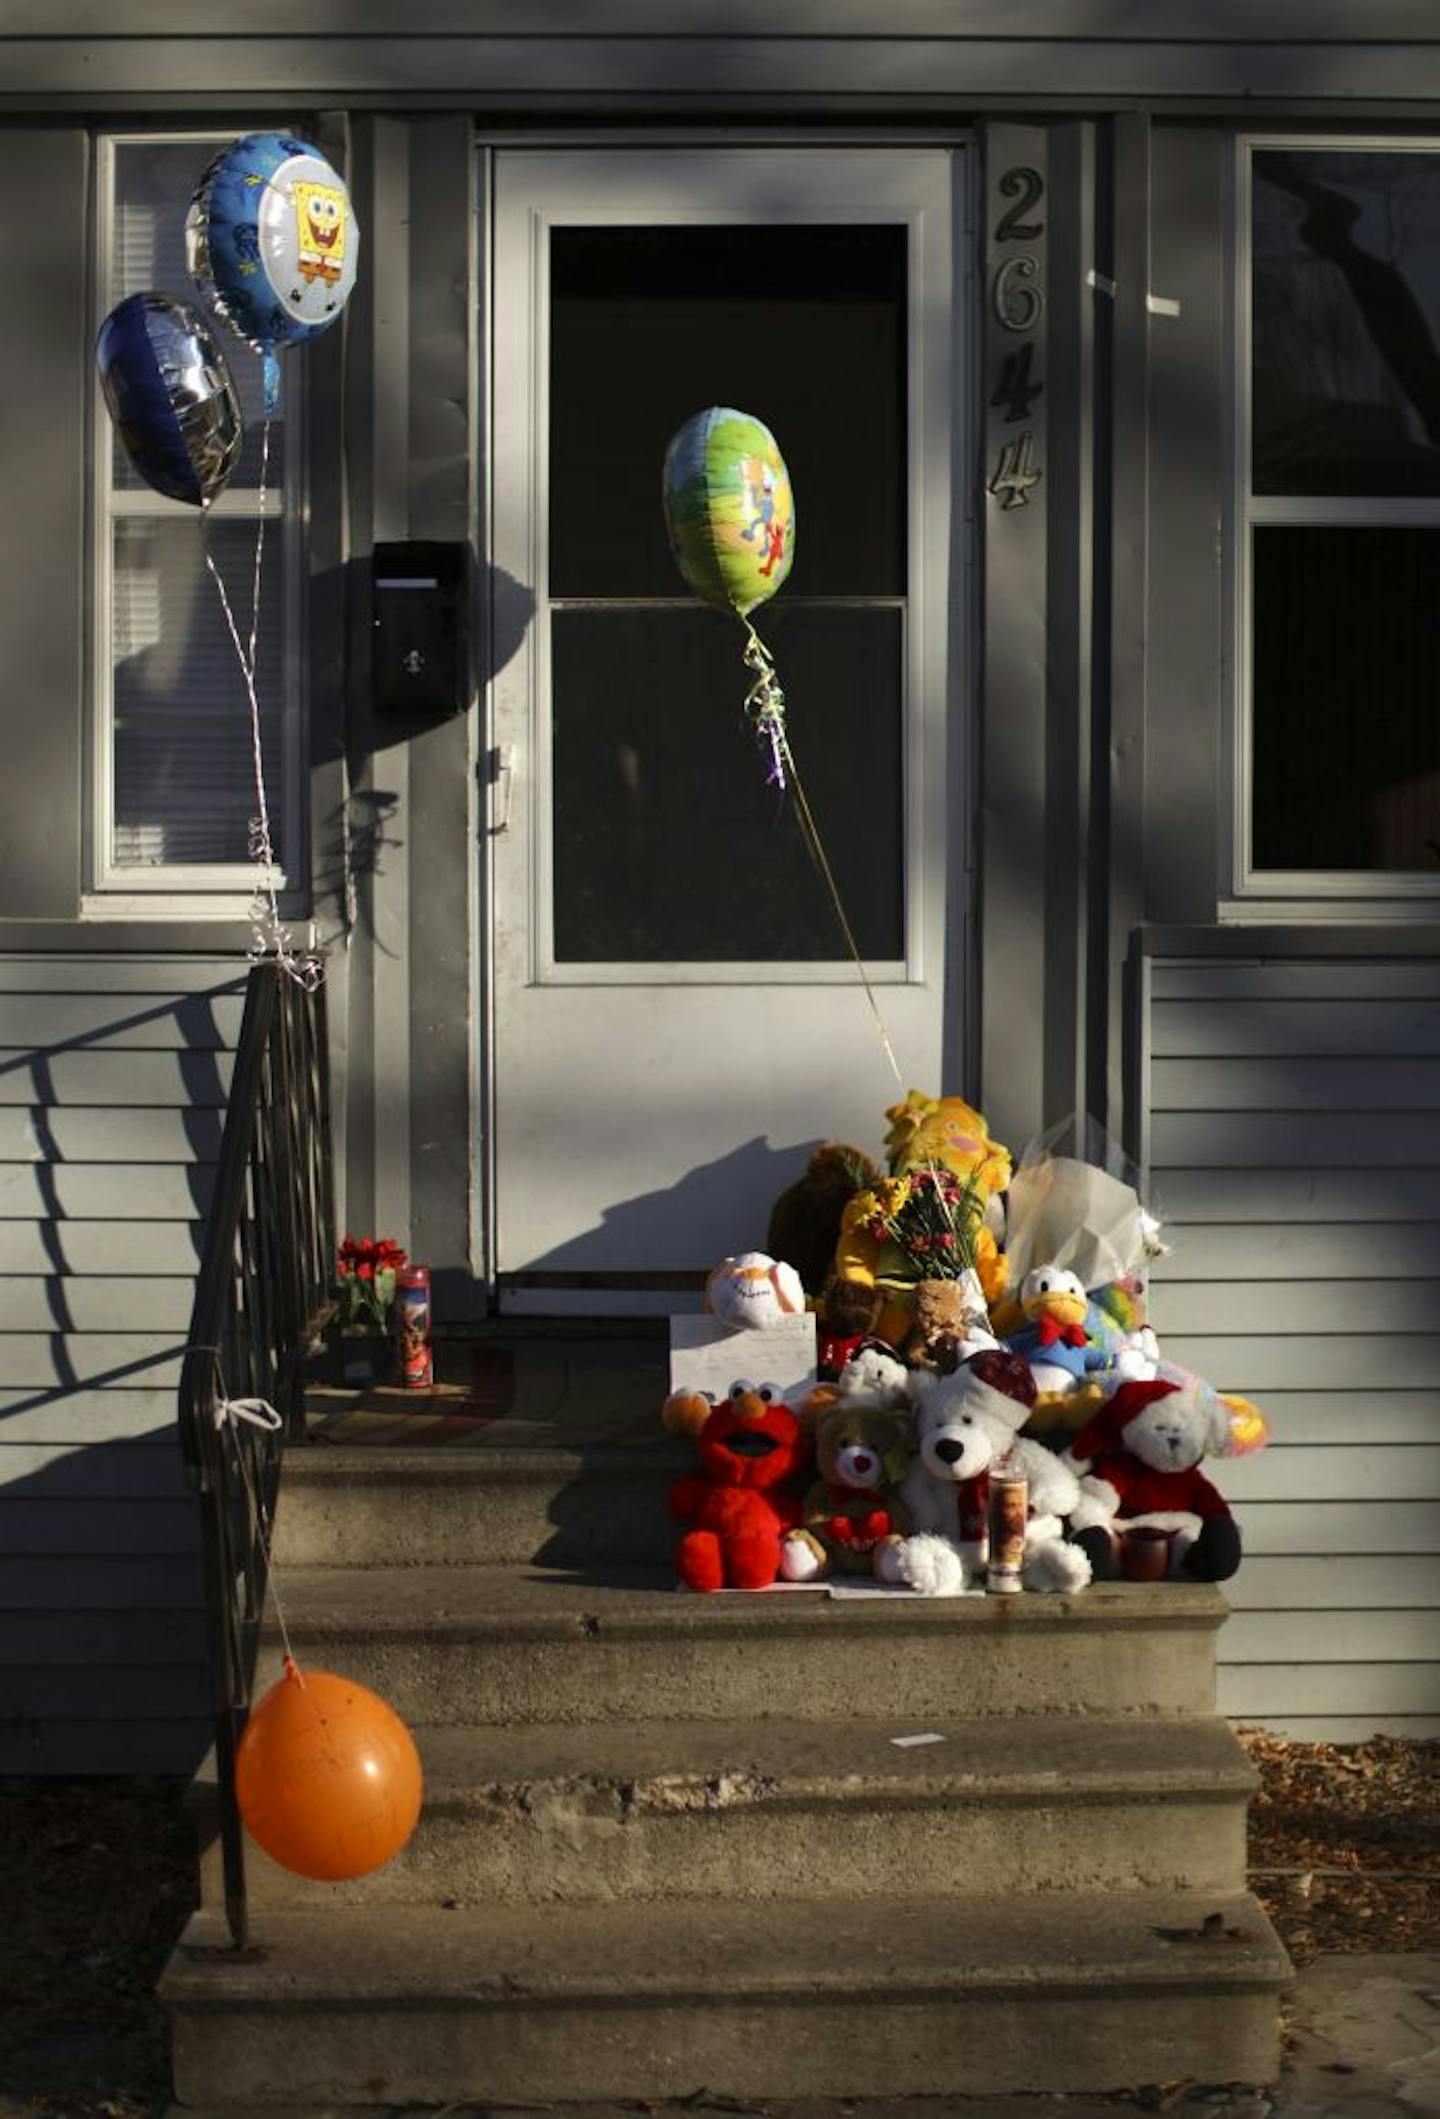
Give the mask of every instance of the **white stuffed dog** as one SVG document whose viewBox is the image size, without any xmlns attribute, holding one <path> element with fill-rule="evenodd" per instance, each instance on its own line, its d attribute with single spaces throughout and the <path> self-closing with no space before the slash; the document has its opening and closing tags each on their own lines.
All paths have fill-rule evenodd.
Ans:
<svg viewBox="0 0 1440 2119">
<path fill-rule="evenodd" d="M 910 1537 L 876 1554 L 881 1578 L 929 1595 L 956 1595 L 983 1577 L 988 1473 L 1002 1462 L 1027 1477 L 1029 1513 L 1022 1581 L 1026 1589 L 1073 1592 L 1091 1580 L 1091 1561 L 1080 1547 L 1065 1541 L 1063 1521 L 1080 1497 L 1075 1473 L 1042 1445 L 1018 1435 L 1034 1403 L 1035 1390 L 1028 1364 L 1020 1357 L 998 1348 L 981 1352 L 949 1376 L 913 1375 L 917 1451 L 899 1490 L 917 1528 Z"/>
</svg>

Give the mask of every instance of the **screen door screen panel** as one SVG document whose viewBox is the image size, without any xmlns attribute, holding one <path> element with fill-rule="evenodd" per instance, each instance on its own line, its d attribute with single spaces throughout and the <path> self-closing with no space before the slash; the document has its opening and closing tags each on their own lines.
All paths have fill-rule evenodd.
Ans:
<svg viewBox="0 0 1440 2119">
<path fill-rule="evenodd" d="M 748 687 L 741 624 L 698 603 L 681 578 L 666 543 L 659 473 L 671 435 L 709 403 L 734 403 L 772 427 L 791 472 L 797 496 L 796 562 L 785 590 L 752 616 L 777 657 L 797 760 L 863 955 L 882 963 L 905 953 L 903 717 L 907 554 L 906 229 L 898 226 L 555 227 L 550 234 L 549 523 L 554 963 L 839 962 L 849 951 L 788 802 L 778 800 L 740 707 Z"/>
</svg>

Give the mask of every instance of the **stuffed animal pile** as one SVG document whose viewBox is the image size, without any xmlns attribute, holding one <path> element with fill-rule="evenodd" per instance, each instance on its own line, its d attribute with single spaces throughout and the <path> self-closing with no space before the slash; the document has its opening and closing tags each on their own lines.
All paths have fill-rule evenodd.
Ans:
<svg viewBox="0 0 1440 2119">
<path fill-rule="evenodd" d="M 1227 1504 L 1199 1467 L 1205 1455 L 1241 1455 L 1264 1444 L 1267 1424 L 1254 1407 L 1165 1362 L 1145 1312 L 1146 1271 L 1166 1247 L 1134 1189 L 1097 1162 L 1040 1152 L 1016 1165 L 969 1104 L 912 1093 L 889 1111 L 885 1170 L 856 1148 L 827 1143 L 771 1210 L 768 1251 L 724 1259 L 707 1283 L 707 1307 L 735 1337 L 737 1370 L 763 1375 L 766 1327 L 808 1306 L 817 1312 L 817 1371 L 796 1389 L 737 1380 L 726 1399 L 677 1390 L 661 1412 L 667 1431 L 695 1436 L 703 1474 L 675 1482 L 670 1510 L 686 1527 L 676 1558 L 682 1584 L 700 1592 L 851 1577 L 927 1596 L 957 1595 L 986 1585 L 989 1482 L 996 1473 L 1025 1477 L 1028 1503 L 1020 1584 L 1031 1592 L 1073 1594 L 1095 1579 L 1225 1581 L 1241 1564 L 1241 1535 Z"/>
</svg>

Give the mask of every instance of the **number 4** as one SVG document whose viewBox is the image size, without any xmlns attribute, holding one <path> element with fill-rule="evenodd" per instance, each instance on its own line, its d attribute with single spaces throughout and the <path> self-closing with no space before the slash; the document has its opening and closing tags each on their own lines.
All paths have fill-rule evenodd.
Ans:
<svg viewBox="0 0 1440 2119">
<path fill-rule="evenodd" d="M 1035 349 L 1034 342 L 1027 342 L 1023 347 L 1009 354 L 1004 361 L 996 388 L 990 401 L 992 408 L 1003 408 L 1007 425 L 1028 418 L 1034 401 L 1043 393 L 1044 383 L 1031 374 Z"/>
</svg>

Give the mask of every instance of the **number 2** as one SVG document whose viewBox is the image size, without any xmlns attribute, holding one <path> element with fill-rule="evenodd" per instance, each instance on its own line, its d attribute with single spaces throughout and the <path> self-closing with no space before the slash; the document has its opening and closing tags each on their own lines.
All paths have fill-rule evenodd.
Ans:
<svg viewBox="0 0 1440 2119">
<path fill-rule="evenodd" d="M 1043 232 L 1043 220 L 1028 222 L 1022 218 L 1042 197 L 1045 183 L 1039 172 L 1029 167 L 1021 166 L 1004 171 L 999 180 L 999 189 L 1008 198 L 1014 198 L 1016 203 L 1005 212 L 995 230 L 994 241 L 1033 240 Z"/>
</svg>

